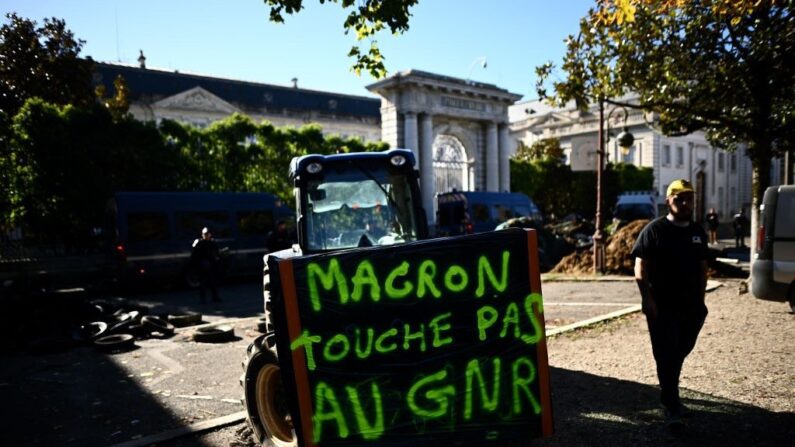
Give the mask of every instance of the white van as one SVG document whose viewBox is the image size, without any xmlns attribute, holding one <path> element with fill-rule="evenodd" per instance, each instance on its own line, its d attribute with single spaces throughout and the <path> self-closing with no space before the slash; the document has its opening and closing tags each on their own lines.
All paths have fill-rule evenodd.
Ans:
<svg viewBox="0 0 795 447">
<path fill-rule="evenodd" d="M 618 196 L 613 212 L 613 219 L 628 222 L 640 219 L 654 219 L 660 215 L 660 200 L 655 191 L 626 191 Z"/>
<path fill-rule="evenodd" d="M 757 238 L 757 253 L 752 265 L 752 282 L 751 289 L 754 296 L 760 299 L 778 301 L 788 301 L 795 313 L 795 185 L 782 185 L 767 188 L 765 192 L 760 210 L 760 222 Z"/>
</svg>

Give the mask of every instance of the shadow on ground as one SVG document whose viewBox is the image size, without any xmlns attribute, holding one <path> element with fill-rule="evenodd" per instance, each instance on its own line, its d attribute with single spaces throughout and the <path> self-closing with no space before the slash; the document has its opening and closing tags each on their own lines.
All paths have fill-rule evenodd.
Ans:
<svg viewBox="0 0 795 447">
<path fill-rule="evenodd" d="M 0 313 L 0 401 L 3 407 L 3 416 L 0 420 L 0 446 L 106 446 L 186 425 L 164 406 L 124 368 L 121 354 L 100 351 L 78 335 L 77 329 L 90 314 L 88 301 L 94 298 L 79 290 L 44 293 L 6 288 L 0 298 L 4 312 Z M 128 353 L 138 348 L 132 347 L 123 351 Z"/>
<path fill-rule="evenodd" d="M 47 355 L 12 354 L 0 356 L 0 399 L 4 409 L 0 432 L 0 446 L 107 446 L 185 425 L 158 402 L 117 363 L 113 354 L 103 354 L 87 346 Z M 204 445 L 196 442 L 197 447 Z"/>
<path fill-rule="evenodd" d="M 653 386 L 565 369 L 551 368 L 553 410 L 556 434 L 550 438 L 536 441 L 535 446 L 579 446 L 608 445 L 613 447 L 628 446 L 656 446 L 660 445 L 679 446 L 773 446 L 790 445 L 795 427 L 795 413 L 778 413 L 745 404 L 683 389 L 683 403 L 694 412 L 691 418 L 686 419 L 687 427 L 680 436 L 672 436 L 664 428 L 662 413 L 658 405 L 659 389 Z"/>
</svg>

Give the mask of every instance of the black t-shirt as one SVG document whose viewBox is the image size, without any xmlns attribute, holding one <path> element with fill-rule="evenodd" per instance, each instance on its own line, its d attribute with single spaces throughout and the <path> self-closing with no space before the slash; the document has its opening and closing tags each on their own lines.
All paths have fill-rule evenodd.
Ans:
<svg viewBox="0 0 795 447">
<path fill-rule="evenodd" d="M 710 228 L 712 229 L 716 229 L 719 225 L 719 218 L 717 213 L 708 213 L 706 217 L 707 223 L 708 223 Z"/>
<path fill-rule="evenodd" d="M 700 274 L 701 262 L 708 258 L 707 237 L 702 227 L 692 222 L 687 227 L 678 227 L 664 216 L 651 221 L 641 232 L 632 250 L 633 256 L 649 261 L 648 277 L 658 309 L 662 312 L 703 308 L 703 282 Z"/>
<path fill-rule="evenodd" d="M 219 250 L 217 245 L 213 240 L 201 239 L 197 239 L 194 243 L 191 258 L 198 268 L 210 268 L 215 266 L 219 258 Z"/>
</svg>

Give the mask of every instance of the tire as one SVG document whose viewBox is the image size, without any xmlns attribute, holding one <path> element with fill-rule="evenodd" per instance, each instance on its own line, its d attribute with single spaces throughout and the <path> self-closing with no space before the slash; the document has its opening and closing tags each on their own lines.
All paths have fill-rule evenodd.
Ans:
<svg viewBox="0 0 795 447">
<path fill-rule="evenodd" d="M 286 400 L 277 357 L 271 350 L 275 348 L 275 334 L 258 336 L 247 350 L 247 354 L 243 364 L 244 373 L 241 377 L 240 383 L 243 390 L 243 403 L 247 413 L 247 422 L 258 444 L 262 446 L 285 447 L 297 446 L 297 438 L 292 424 Z"/>
<path fill-rule="evenodd" d="M 195 331 L 193 335 L 193 340 L 197 342 L 210 343 L 220 343 L 234 340 L 234 331 L 232 326 L 228 325 L 220 325 L 218 326 L 209 326 L 200 328 Z"/>
<path fill-rule="evenodd" d="M 132 335 L 137 338 L 145 338 L 149 336 L 151 332 L 148 327 L 140 323 L 133 323 L 128 326 L 126 332 Z"/>
<path fill-rule="evenodd" d="M 141 316 L 140 312 L 136 310 L 133 310 L 129 312 L 124 312 L 118 313 L 117 318 L 118 322 L 123 322 L 129 320 L 133 322 L 137 322 L 140 320 Z"/>
<path fill-rule="evenodd" d="M 790 285 L 787 300 L 789 304 L 791 309 L 791 313 L 795 314 L 795 282 L 794 282 Z"/>
<path fill-rule="evenodd" d="M 165 335 L 169 335 L 173 334 L 175 330 L 175 326 L 167 321 L 161 318 L 154 316 L 145 316 L 141 318 L 141 324 L 146 327 L 153 332 L 157 332 L 161 333 Z"/>
<path fill-rule="evenodd" d="M 113 335 L 109 335 L 99 338 L 94 341 L 94 345 L 99 349 L 105 351 L 113 351 L 126 350 L 134 347 L 134 337 L 129 334 L 117 334 Z"/>
<path fill-rule="evenodd" d="M 202 319 L 202 314 L 198 313 L 186 313 L 188 314 L 176 315 L 168 315 L 167 319 L 169 323 L 170 323 L 177 327 L 184 327 L 194 325 L 201 323 Z"/>
<path fill-rule="evenodd" d="M 129 328 L 135 324 L 136 324 L 134 320 L 130 319 L 124 319 L 126 320 L 119 321 L 110 325 L 107 331 L 107 334 L 119 334 L 128 332 Z"/>
<path fill-rule="evenodd" d="M 92 341 L 98 338 L 103 336 L 107 334 L 108 327 L 107 323 L 101 321 L 97 321 L 82 325 L 79 330 L 79 333 L 82 339 Z"/>
</svg>

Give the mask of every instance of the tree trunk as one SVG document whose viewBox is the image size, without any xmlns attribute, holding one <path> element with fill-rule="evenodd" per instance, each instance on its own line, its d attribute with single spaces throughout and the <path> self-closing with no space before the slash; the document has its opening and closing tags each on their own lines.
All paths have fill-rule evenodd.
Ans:
<svg viewBox="0 0 795 447">
<path fill-rule="evenodd" d="M 770 184 L 770 169 L 772 157 L 770 151 L 770 147 L 750 146 L 747 151 L 752 160 L 752 200 L 750 213 L 751 217 L 750 242 L 750 263 L 753 263 L 756 253 L 757 236 L 759 224 L 759 206 L 762 202 L 763 196 L 765 191 Z"/>
</svg>

